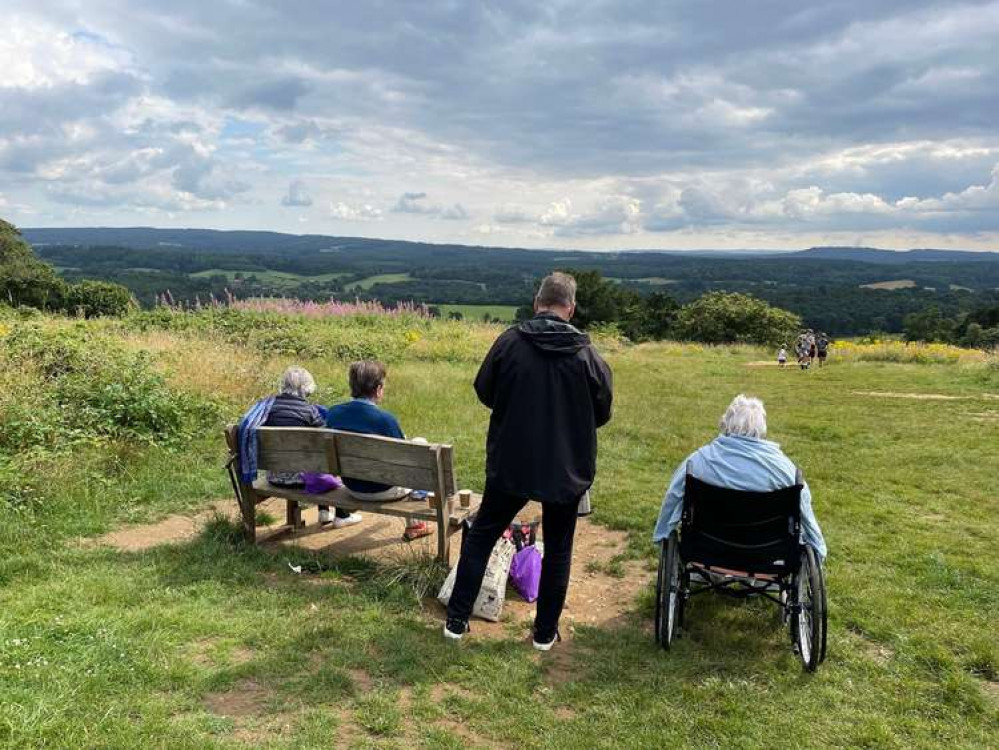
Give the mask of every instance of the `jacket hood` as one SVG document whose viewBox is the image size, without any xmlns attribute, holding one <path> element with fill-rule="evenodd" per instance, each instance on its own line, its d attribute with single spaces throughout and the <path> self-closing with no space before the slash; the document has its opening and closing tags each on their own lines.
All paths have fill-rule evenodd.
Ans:
<svg viewBox="0 0 999 750">
<path fill-rule="evenodd" d="M 574 354 L 590 344 L 589 336 L 568 323 L 553 315 L 543 313 L 518 325 L 517 330 L 526 340 L 539 349 L 547 353 L 556 354 Z"/>
</svg>

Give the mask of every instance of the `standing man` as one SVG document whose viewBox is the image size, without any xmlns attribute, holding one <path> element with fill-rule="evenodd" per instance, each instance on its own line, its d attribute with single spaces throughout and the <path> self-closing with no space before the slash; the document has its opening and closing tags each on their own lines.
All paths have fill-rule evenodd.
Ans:
<svg viewBox="0 0 999 750">
<path fill-rule="evenodd" d="M 542 526 L 545 547 L 533 634 L 534 648 L 547 652 L 558 637 L 558 624 L 567 593 L 578 504 L 594 480 L 597 444 L 596 429 L 610 421 L 612 398 L 612 377 L 610 369 L 591 344 L 588 336 L 568 323 L 575 311 L 576 279 L 564 273 L 554 273 L 543 280 L 534 302 L 535 317 L 505 331 L 495 342 L 481 366 L 474 384 L 478 399 L 492 411 L 487 441 L 486 484 L 482 503 L 462 550 L 444 629 L 447 639 L 460 639 L 468 629 L 468 622 L 490 555 L 497 540 L 529 500 L 540 501 L 543 509 Z"/>
</svg>

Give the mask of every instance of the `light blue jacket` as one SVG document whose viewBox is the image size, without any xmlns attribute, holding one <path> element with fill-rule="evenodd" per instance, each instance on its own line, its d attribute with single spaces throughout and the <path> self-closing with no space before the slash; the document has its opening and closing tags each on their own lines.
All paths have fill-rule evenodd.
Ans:
<svg viewBox="0 0 999 750">
<path fill-rule="evenodd" d="M 658 542 L 667 537 L 680 523 L 685 485 L 686 466 L 689 461 L 693 476 L 707 483 L 736 490 L 766 492 L 794 485 L 797 467 L 784 454 L 776 442 L 745 437 L 720 435 L 716 439 L 691 454 L 674 472 L 665 495 L 652 540 Z M 826 558 L 827 551 L 823 536 L 812 509 L 810 489 L 805 481 L 800 498 L 802 541 L 813 547 L 822 559 Z"/>
</svg>

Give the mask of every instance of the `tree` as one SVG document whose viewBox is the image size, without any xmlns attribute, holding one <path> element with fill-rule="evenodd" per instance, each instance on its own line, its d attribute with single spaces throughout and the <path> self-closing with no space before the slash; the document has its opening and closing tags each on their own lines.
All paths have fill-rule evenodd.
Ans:
<svg viewBox="0 0 999 750">
<path fill-rule="evenodd" d="M 938 306 L 934 305 L 922 311 L 907 315 L 904 319 L 903 330 L 906 340 L 911 341 L 940 342 L 949 342 L 953 340 L 955 329 L 955 321 L 944 317 Z"/>
<path fill-rule="evenodd" d="M 750 296 L 738 293 L 711 292 L 681 308 L 677 316 L 674 331 L 678 338 L 715 344 L 728 343 L 748 343 L 764 345 L 777 345 L 793 338 L 801 326 L 801 319 L 793 313 L 771 306 L 765 302 Z"/>
<path fill-rule="evenodd" d="M 648 340 L 662 340 L 672 335 L 672 330 L 680 307 L 676 300 L 662 292 L 653 292 L 627 308 L 622 323 L 622 332 L 629 338 L 635 341 Z"/>
<path fill-rule="evenodd" d="M 596 323 L 612 323 L 621 322 L 629 306 L 638 306 L 642 298 L 635 292 L 624 289 L 618 285 L 603 278 L 599 270 L 584 270 L 564 269 L 564 272 L 573 276 L 577 282 L 576 299 L 576 310 L 573 322 L 580 328 L 585 329 Z"/>
<path fill-rule="evenodd" d="M 0 220 L 0 301 L 15 306 L 23 305 L 43 309 L 59 309 L 63 306 L 67 287 L 64 281 L 59 278 L 52 266 L 38 259 L 34 254 L 29 245 L 22 240 L 19 231 L 6 221 Z"/>
</svg>

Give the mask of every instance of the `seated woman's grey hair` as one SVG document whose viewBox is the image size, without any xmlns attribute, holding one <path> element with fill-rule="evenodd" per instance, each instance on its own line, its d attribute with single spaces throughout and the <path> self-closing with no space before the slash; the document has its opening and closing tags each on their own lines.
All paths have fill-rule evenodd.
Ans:
<svg viewBox="0 0 999 750">
<path fill-rule="evenodd" d="M 279 386 L 279 392 L 283 395 L 296 396 L 302 398 L 306 398 L 316 391 L 316 384 L 312 375 L 305 369 L 301 367 L 293 366 L 287 369 L 282 375 Z"/>
<path fill-rule="evenodd" d="M 720 421 L 720 428 L 724 435 L 747 437 L 759 439 L 765 438 L 767 432 L 766 413 L 763 402 L 757 398 L 739 394 L 732 401 Z"/>
</svg>

